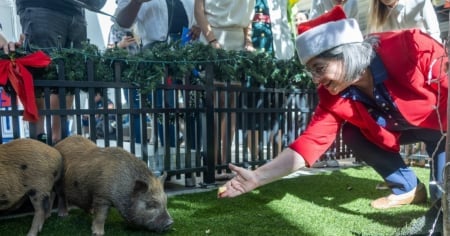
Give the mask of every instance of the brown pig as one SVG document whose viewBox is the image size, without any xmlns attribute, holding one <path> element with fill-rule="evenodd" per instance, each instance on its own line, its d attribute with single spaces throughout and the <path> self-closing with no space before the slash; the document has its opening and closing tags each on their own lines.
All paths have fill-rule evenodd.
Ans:
<svg viewBox="0 0 450 236">
<path fill-rule="evenodd" d="M 55 148 L 60 151 L 64 159 L 65 172 L 64 179 L 64 190 L 69 205 L 74 205 L 95 215 L 91 227 L 93 235 L 104 235 L 104 225 L 110 207 L 114 207 L 118 210 L 125 220 L 134 225 L 142 226 L 149 230 L 160 232 L 169 229 L 173 221 L 167 210 L 167 197 L 163 188 L 165 176 L 158 178 L 152 173 L 144 162 L 122 148 L 114 147 L 101 148 L 89 139 L 79 136 L 70 136 L 56 144 Z"/>
<path fill-rule="evenodd" d="M 34 216 L 31 227 L 27 235 L 37 235 L 41 230 L 45 220 L 50 216 L 54 198 L 56 193 L 60 198 L 58 203 L 64 203 L 64 198 L 61 186 L 62 186 L 63 160 L 60 153 L 52 147 L 39 141 L 28 139 L 17 139 L 8 143 L 0 145 L 0 210 L 11 210 L 19 208 L 26 199 L 29 198 L 34 208 Z M 61 204 L 59 214 L 61 216 L 67 215 L 67 209 Z"/>
</svg>

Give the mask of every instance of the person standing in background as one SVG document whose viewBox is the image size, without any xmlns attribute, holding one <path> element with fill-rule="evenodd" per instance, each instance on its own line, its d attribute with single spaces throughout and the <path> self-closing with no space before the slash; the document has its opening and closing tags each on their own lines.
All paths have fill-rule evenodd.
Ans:
<svg viewBox="0 0 450 236">
<path fill-rule="evenodd" d="M 388 31 L 394 30 L 416 28 L 420 29 L 434 38 L 439 42 L 442 42 L 438 19 L 434 8 L 430 0 L 371 0 L 369 11 L 367 28 L 369 33 Z"/>
<path fill-rule="evenodd" d="M 78 5 L 73 1 L 49 0 L 16 0 L 17 13 L 19 16 L 23 34 L 25 34 L 27 42 L 32 48 L 36 47 L 45 51 L 52 50 L 59 47 L 66 48 L 81 48 L 83 42 L 87 42 L 87 32 L 85 14 L 84 9 Z M 62 139 L 61 122 L 60 115 L 53 115 L 51 123 L 51 141 L 47 136 L 46 131 L 44 126 L 45 116 L 40 116 L 38 121 L 36 122 L 34 132 L 31 126 L 30 135 L 31 137 L 47 143 L 55 143 Z M 60 103 L 59 99 L 58 88 L 52 88 L 52 93 L 50 97 L 50 109 L 60 109 Z M 43 109 L 45 106 L 43 95 L 43 90 L 35 91 L 36 97 L 37 109 Z M 65 109 L 71 109 L 73 102 L 73 90 L 67 90 Z M 89 1 L 81 1 L 99 10 L 104 4 L 106 0 L 97 1 L 91 0 Z M 34 79 L 40 79 L 37 74 Z"/>
<path fill-rule="evenodd" d="M 295 50 L 294 45 L 294 36 L 289 26 L 287 14 L 287 0 L 276 0 L 272 1 L 264 0 L 256 0 L 255 7 L 255 12 L 252 23 L 252 32 L 251 34 L 253 46 L 257 52 L 269 54 L 280 60 L 288 60 L 293 58 Z M 270 113 L 270 119 L 264 114 L 263 130 L 269 130 L 270 135 L 269 139 L 271 143 L 276 142 L 276 153 L 280 152 L 282 147 L 281 127 L 283 120 L 280 114 Z M 255 129 L 251 129 L 247 134 L 248 146 L 252 155 L 257 155 L 259 148 L 259 128 L 260 124 L 257 123 Z M 242 96 L 248 95 L 243 103 L 248 107 L 259 108 L 275 103 L 267 100 L 264 96 L 255 96 L 258 100 L 254 102 L 254 97 L 249 94 L 242 94 Z M 247 127 L 251 127 L 255 126 L 252 118 L 253 113 L 246 117 L 248 121 Z M 262 84 L 258 84 L 254 81 L 246 81 L 246 86 L 265 86 Z M 281 103 L 283 100 L 283 96 L 279 96 Z M 259 121 L 261 119 L 257 118 L 255 120 Z M 257 142 L 253 142 L 253 137 Z M 254 147 L 253 143 L 257 144 Z M 275 94 L 272 98 L 274 100 Z"/>
<path fill-rule="evenodd" d="M 358 4 L 357 0 L 313 0 L 311 8 L 310 7 L 309 19 L 313 19 L 327 12 L 337 5 L 341 5 L 343 8 L 348 19 L 349 18 L 353 18 L 357 20 L 358 22 L 359 18 Z"/>
<path fill-rule="evenodd" d="M 189 29 L 189 37 L 191 41 L 197 40 L 200 34 L 200 29 L 196 24 L 194 16 L 194 0 L 118 0 L 116 12 L 116 24 L 124 31 L 131 31 L 132 26 L 135 30 L 135 32 L 140 39 L 143 49 L 148 49 L 159 43 L 168 43 L 181 40 L 183 31 L 183 27 Z M 175 103 L 178 102 L 178 93 L 174 90 L 165 90 L 167 96 L 163 96 L 163 90 L 156 90 L 155 107 L 175 107 Z M 159 122 L 158 127 L 158 135 L 162 146 L 164 146 L 164 133 L 166 133 L 170 134 L 170 146 L 175 146 L 176 138 L 181 134 L 175 134 L 175 128 L 172 123 L 169 127 L 164 127 Z M 173 80 L 170 74 L 167 78 L 164 78 L 166 84 L 173 83 L 182 84 L 182 80 L 175 78 Z M 140 99 L 138 93 L 133 94 L 135 107 L 138 107 Z M 135 127 L 136 141 L 139 142 L 141 137 L 139 127 Z M 136 124 L 139 124 L 139 117 L 135 116 Z M 151 102 L 151 94 L 147 99 Z M 168 132 L 164 132 L 164 128 L 168 130 Z"/>
<path fill-rule="evenodd" d="M 137 53 L 139 51 L 139 47 L 138 42 L 133 31 L 134 30 L 124 30 L 116 25 L 117 24 L 113 24 L 110 28 L 109 34 L 108 37 L 108 41 L 107 48 L 113 48 L 117 47 L 118 48 L 127 49 L 128 52 L 133 55 Z"/>
<path fill-rule="evenodd" d="M 127 49 L 130 54 L 135 54 L 138 52 L 139 48 L 138 40 L 136 38 L 134 33 L 134 29 L 132 29 L 124 30 L 123 28 L 119 27 L 115 21 L 115 17 L 110 19 L 114 22 L 111 26 L 109 31 L 108 38 L 107 48 L 112 48 L 119 47 L 117 48 Z M 118 0 L 115 1 L 115 2 L 117 6 Z"/>
<path fill-rule="evenodd" d="M 143 48 L 151 47 L 152 44 L 162 42 L 166 43 L 171 40 L 180 40 L 183 27 L 189 28 L 190 32 L 189 32 L 191 40 L 196 40 L 200 33 L 200 29 L 196 26 L 193 14 L 194 10 L 194 0 L 118 0 L 118 3 L 115 15 L 117 25 L 128 30 L 135 24 L 136 33 L 142 41 Z"/>
<path fill-rule="evenodd" d="M 238 51 L 245 50 L 254 51 L 251 38 L 251 21 L 254 14 L 255 0 L 245 0 L 241 1 L 227 0 L 215 1 L 217 0 L 195 0 L 195 7 L 194 14 L 202 33 L 200 37 L 200 41 L 215 48 L 221 48 L 225 50 L 233 50 Z M 215 118 L 214 132 L 216 152 L 215 161 L 219 164 L 219 157 L 221 152 L 220 164 L 226 164 L 228 152 L 227 151 L 230 145 L 227 136 L 233 137 L 236 127 L 236 113 L 231 113 L 231 128 L 227 129 L 227 122 L 225 114 L 220 117 Z M 227 102 L 230 108 L 236 108 L 236 97 L 235 93 L 230 93 L 227 98 L 225 92 L 220 92 L 218 101 L 219 101 L 218 107 L 224 107 Z M 214 81 L 215 86 L 225 86 L 225 82 Z M 218 137 L 217 131 L 217 127 L 220 127 L 222 137 Z M 241 82 L 231 82 L 235 86 L 241 86 Z M 227 134 L 228 129 L 232 132 Z"/>
</svg>

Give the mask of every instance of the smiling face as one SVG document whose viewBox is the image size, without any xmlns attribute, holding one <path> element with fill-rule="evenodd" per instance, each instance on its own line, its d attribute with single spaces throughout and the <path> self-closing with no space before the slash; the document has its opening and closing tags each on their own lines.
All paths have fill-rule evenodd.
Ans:
<svg viewBox="0 0 450 236">
<path fill-rule="evenodd" d="M 312 79 L 315 84 L 320 84 L 330 92 L 330 94 L 337 95 L 355 82 L 356 81 L 344 81 L 345 73 L 343 69 L 343 62 L 339 60 L 335 59 L 317 58 L 312 58 L 306 65 L 306 69 L 311 73 Z"/>
</svg>

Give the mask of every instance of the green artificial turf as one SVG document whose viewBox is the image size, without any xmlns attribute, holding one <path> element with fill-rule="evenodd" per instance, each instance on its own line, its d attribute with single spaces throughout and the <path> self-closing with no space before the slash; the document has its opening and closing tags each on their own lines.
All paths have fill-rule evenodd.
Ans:
<svg viewBox="0 0 450 236">
<path fill-rule="evenodd" d="M 413 205 L 387 210 L 375 210 L 370 207 L 370 202 L 374 199 L 388 194 L 388 191 L 375 190 L 375 185 L 381 181 L 380 177 L 369 167 L 354 167 L 316 175 L 304 176 L 281 180 L 262 187 L 252 192 L 237 198 L 229 199 L 217 199 L 216 190 L 198 193 L 173 196 L 169 197 L 168 208 L 170 213 L 174 220 L 174 224 L 170 230 L 161 234 L 154 233 L 128 226 L 115 209 L 109 214 L 105 227 L 106 235 L 258 235 L 312 235 L 336 236 L 355 235 L 394 235 L 396 231 L 416 218 L 423 216 L 431 204 Z M 70 215 L 65 218 L 58 218 L 55 213 L 45 222 L 41 235 L 90 235 L 91 216 L 80 210 L 76 209 L 70 211 Z M 0 235 L 25 235 L 31 224 L 32 216 L 0 220 Z M 423 182 L 428 183 L 429 168 L 413 168 Z"/>
</svg>

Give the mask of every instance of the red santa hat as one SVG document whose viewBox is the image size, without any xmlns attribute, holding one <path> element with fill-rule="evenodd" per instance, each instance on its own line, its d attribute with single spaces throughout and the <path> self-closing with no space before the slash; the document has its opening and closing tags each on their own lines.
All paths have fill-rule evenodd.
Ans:
<svg viewBox="0 0 450 236">
<path fill-rule="evenodd" d="M 326 51 L 338 46 L 345 44 L 363 42 L 363 36 L 355 19 L 347 19 L 344 11 L 340 5 L 337 5 L 330 11 L 314 19 L 305 22 L 298 25 L 297 29 L 298 31 L 298 36 L 296 40 L 296 49 L 301 63 L 305 64 L 314 57 Z"/>
</svg>

